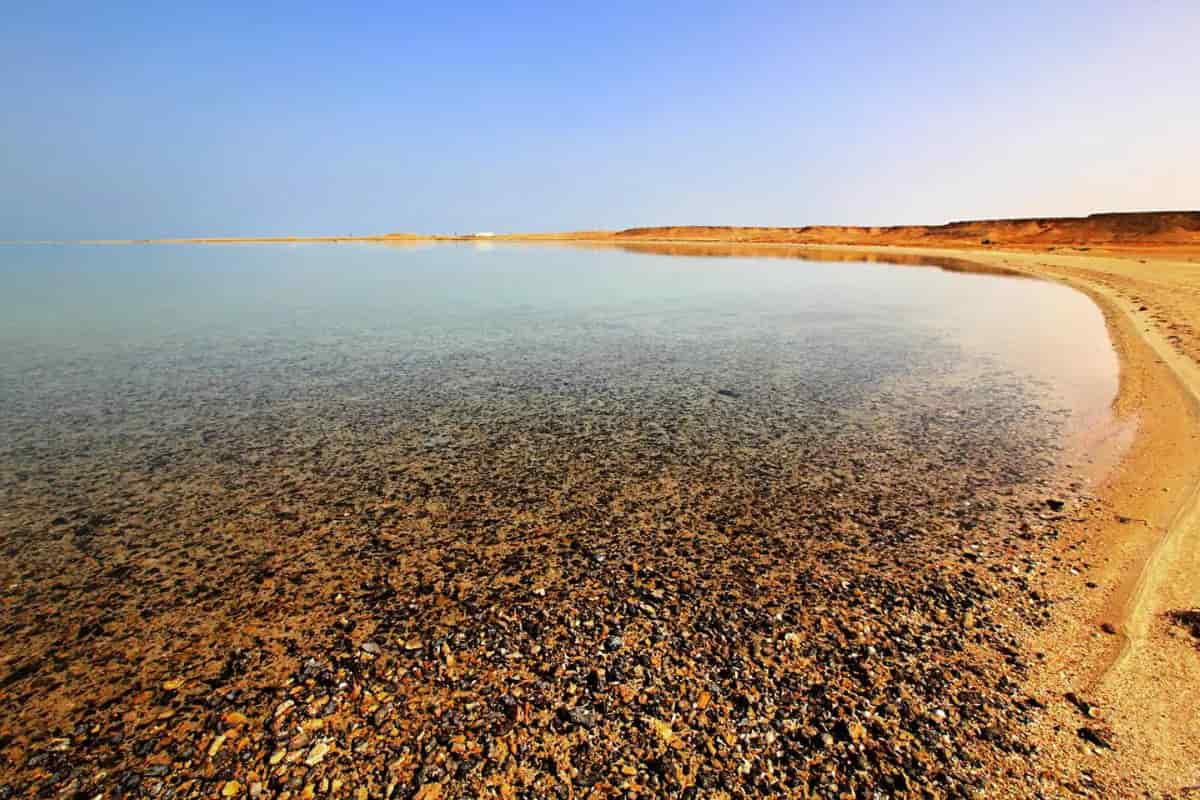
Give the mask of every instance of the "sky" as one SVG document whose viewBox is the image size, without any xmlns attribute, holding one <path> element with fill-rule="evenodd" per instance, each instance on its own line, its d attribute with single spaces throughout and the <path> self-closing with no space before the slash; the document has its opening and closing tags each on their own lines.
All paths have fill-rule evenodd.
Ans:
<svg viewBox="0 0 1200 800">
<path fill-rule="evenodd" d="M 1085 214 L 1100 210 L 1200 209 L 1200 4 L 1197 0 L 839 3 L 558 3 L 332 4 L 212 2 L 189 8 L 169 3 L 51 2 L 8 6 L 0 46 L 0 239 L 564 230 L 675 224 L 801 225 L 937 223 L 956 219 Z"/>
</svg>

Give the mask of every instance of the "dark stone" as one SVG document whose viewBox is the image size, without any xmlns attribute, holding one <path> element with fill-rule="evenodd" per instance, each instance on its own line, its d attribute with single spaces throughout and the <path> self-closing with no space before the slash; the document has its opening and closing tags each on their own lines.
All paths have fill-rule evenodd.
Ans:
<svg viewBox="0 0 1200 800">
<path fill-rule="evenodd" d="M 1086 741 L 1104 749 L 1115 749 L 1108 734 L 1095 728 L 1085 726 L 1078 729 L 1078 735 Z"/>
</svg>

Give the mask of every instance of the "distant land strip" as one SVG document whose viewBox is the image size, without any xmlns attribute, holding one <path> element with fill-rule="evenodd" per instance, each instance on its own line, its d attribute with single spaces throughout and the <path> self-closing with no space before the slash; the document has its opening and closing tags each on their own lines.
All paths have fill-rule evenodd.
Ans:
<svg viewBox="0 0 1200 800">
<path fill-rule="evenodd" d="M 192 237 L 152 239 L 88 240 L 86 244 L 249 243 L 351 242 L 502 241 L 598 241 L 621 242 L 644 241 L 850 245 L 932 246 L 953 247 L 1006 246 L 1036 247 L 1055 246 L 1145 246 L 1200 247 L 1200 211 L 1101 212 L 1083 217 L 1056 217 L 962 221 L 938 225 L 915 225 L 868 227 L 817 225 L 797 227 L 721 226 L 690 225 L 630 228 L 616 231 L 599 230 L 537 233 L 491 233 L 443 234 L 390 233 L 367 235 Z"/>
</svg>

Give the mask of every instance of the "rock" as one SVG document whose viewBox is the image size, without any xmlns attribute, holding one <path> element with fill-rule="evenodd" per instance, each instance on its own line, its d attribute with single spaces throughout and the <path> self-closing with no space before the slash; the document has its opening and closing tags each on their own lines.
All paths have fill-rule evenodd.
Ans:
<svg viewBox="0 0 1200 800">
<path fill-rule="evenodd" d="M 319 764 L 330 750 L 330 746 L 324 739 L 314 744 L 308 753 L 305 759 L 305 765 L 311 767 Z"/>
<path fill-rule="evenodd" d="M 235 780 L 229 780 L 224 785 L 221 792 L 223 797 L 230 798 L 237 796 L 241 791 L 241 786 L 239 782 Z"/>
<path fill-rule="evenodd" d="M 432 782 L 421 785 L 413 800 L 439 800 L 442 795 L 442 786 L 440 782 Z"/>
<path fill-rule="evenodd" d="M 364 652 L 371 655 L 379 655 L 381 651 L 380 645 L 373 641 L 366 641 L 360 645 L 360 649 Z"/>
<path fill-rule="evenodd" d="M 1072 692 L 1067 692 L 1065 698 L 1079 710 L 1081 714 L 1090 718 L 1098 718 L 1100 714 L 1098 707 L 1084 700 Z"/>
<path fill-rule="evenodd" d="M 569 719 L 572 724 L 590 730 L 596 726 L 596 717 L 594 713 L 586 709 L 576 708 L 572 708 L 569 714 Z"/>
<path fill-rule="evenodd" d="M 226 739 L 225 734 L 218 734 L 213 738 L 207 751 L 208 758 L 213 758 L 220 750 Z"/>
<path fill-rule="evenodd" d="M 1078 729 L 1078 735 L 1086 741 L 1104 749 L 1114 749 L 1109 733 L 1093 727 L 1083 726 Z"/>
<path fill-rule="evenodd" d="M 665 721 L 652 717 L 648 717 L 646 721 L 655 735 L 665 744 L 669 744 L 675 739 L 675 733 L 671 725 Z"/>
<path fill-rule="evenodd" d="M 846 721 L 842 720 L 837 723 L 834 728 L 834 734 L 839 740 L 850 742 L 858 742 L 865 738 L 866 730 L 862 724 L 855 720 Z"/>
</svg>

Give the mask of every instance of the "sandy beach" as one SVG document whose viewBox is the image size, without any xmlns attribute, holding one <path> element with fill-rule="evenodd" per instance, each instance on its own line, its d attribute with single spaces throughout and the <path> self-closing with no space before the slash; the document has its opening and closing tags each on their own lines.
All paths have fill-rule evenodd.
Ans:
<svg viewBox="0 0 1200 800">
<path fill-rule="evenodd" d="M 1040 645 L 1048 656 L 1038 680 L 1059 696 L 1069 692 L 1098 708 L 1115 733 L 1113 753 L 1107 757 L 1110 774 L 1128 776 L 1138 788 L 1185 794 L 1196 787 L 1200 748 L 1193 712 L 1200 702 L 1200 644 L 1186 614 L 1200 607 L 1200 433 L 1200 343 L 1194 325 L 1200 318 L 1200 265 L 1193 260 L 1126 254 L 1071 256 L 1024 253 L 1007 255 L 971 254 L 975 258 L 1066 282 L 1088 293 L 1104 309 L 1123 369 L 1117 413 L 1137 419 L 1137 433 L 1130 448 L 1098 488 L 1102 506 L 1079 523 L 1093 569 L 1079 577 L 1082 585 L 1062 587 L 1068 604 Z M 1062 730 L 1073 731 L 1072 720 L 1062 719 Z"/>
<path fill-rule="evenodd" d="M 1036 647 L 1047 655 L 1032 681 L 1051 697 L 1080 699 L 1081 703 L 1063 702 L 1046 734 L 1069 759 L 1072 755 L 1130 795 L 1158 791 L 1185 797 L 1199 782 L 1200 740 L 1195 727 L 1195 710 L 1200 704 L 1200 643 L 1186 613 L 1200 607 L 1200 404 L 1200 344 L 1195 321 L 1200 319 L 1200 255 L 1191 248 L 1091 253 L 999 252 L 904 248 L 857 250 L 865 254 L 957 257 L 1064 282 L 1088 294 L 1104 311 L 1122 369 L 1116 414 L 1136 421 L 1135 439 L 1095 487 L 1100 505 L 1074 522 L 1091 568 L 1060 587 L 1062 605 Z M 1092 719 L 1088 711 L 1112 728 L 1112 750 L 1082 743 L 1076 733 Z"/>
</svg>

